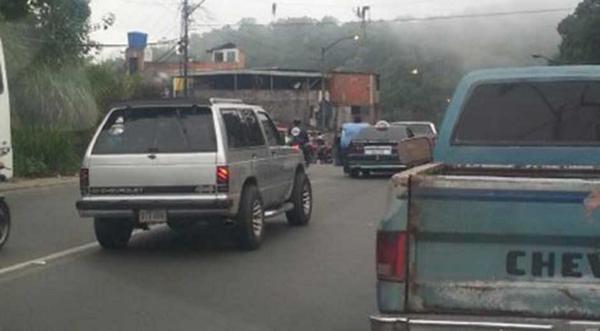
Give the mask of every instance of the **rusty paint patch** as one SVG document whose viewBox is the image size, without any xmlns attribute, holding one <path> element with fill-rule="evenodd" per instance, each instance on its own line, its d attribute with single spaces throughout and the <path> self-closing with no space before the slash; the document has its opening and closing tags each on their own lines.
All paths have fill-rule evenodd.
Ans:
<svg viewBox="0 0 600 331">
<path fill-rule="evenodd" d="M 594 190 L 584 199 L 584 206 L 588 216 L 591 216 L 592 212 L 599 207 L 600 207 L 600 191 Z"/>
<path fill-rule="evenodd" d="M 576 296 L 572 294 L 569 290 L 565 288 L 562 288 L 558 290 L 565 295 L 567 297 L 573 301 L 578 302 L 576 303 L 581 303 L 582 300 Z"/>
</svg>

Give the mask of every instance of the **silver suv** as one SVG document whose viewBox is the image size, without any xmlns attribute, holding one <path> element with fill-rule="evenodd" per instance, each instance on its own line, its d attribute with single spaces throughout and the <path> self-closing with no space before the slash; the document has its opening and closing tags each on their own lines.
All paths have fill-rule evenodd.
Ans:
<svg viewBox="0 0 600 331">
<path fill-rule="evenodd" d="M 260 107 L 244 104 L 239 100 L 211 99 L 206 102 L 171 101 L 128 104 L 114 108 L 109 112 L 93 138 L 86 152 L 80 174 L 81 199 L 75 204 L 81 217 L 93 217 L 96 236 L 102 247 L 114 249 L 126 247 L 134 228 L 148 229 L 150 224 L 167 223 L 171 228 L 182 229 L 198 221 L 217 221 L 232 225 L 236 241 L 242 249 L 255 249 L 260 246 L 264 232 L 264 219 L 284 213 L 290 225 L 304 225 L 309 222 L 312 210 L 312 187 L 305 171 L 301 152 L 285 145 L 269 115 Z"/>
</svg>

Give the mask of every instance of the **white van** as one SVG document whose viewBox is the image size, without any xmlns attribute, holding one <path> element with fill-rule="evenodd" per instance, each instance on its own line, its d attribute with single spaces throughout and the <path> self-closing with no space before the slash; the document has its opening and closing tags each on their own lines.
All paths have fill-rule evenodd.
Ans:
<svg viewBox="0 0 600 331">
<path fill-rule="evenodd" d="M 4 56 L 1 39 L 0 42 L 0 166 L 0 181 L 9 180 L 13 175 L 13 158 L 11 137 L 10 106 L 8 86 Z"/>
</svg>

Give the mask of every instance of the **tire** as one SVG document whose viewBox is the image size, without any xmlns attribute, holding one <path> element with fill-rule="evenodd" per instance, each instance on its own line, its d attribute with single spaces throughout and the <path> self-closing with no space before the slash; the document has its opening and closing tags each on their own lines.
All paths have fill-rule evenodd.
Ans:
<svg viewBox="0 0 600 331">
<path fill-rule="evenodd" d="M 255 250 L 259 248 L 262 242 L 264 235 L 264 228 L 265 224 L 264 219 L 264 208 L 262 200 L 260 197 L 257 187 L 253 185 L 249 185 L 244 188 L 238 213 L 236 217 L 236 241 L 239 248 L 243 250 Z"/>
<path fill-rule="evenodd" d="M 133 229 L 133 222 L 128 219 L 98 218 L 95 218 L 94 223 L 95 234 L 98 242 L 104 249 L 122 249 L 126 248 L 131 237 Z"/>
<path fill-rule="evenodd" d="M 294 186 L 292 190 L 292 195 L 289 202 L 290 202 L 295 206 L 290 211 L 286 212 L 288 223 L 293 226 L 303 226 L 308 224 L 311 218 L 313 206 L 312 187 L 309 179 L 304 172 L 298 172 L 295 177 Z"/>
<path fill-rule="evenodd" d="M 10 212 L 8 206 L 2 201 L 0 201 L 0 250 L 4 246 L 8 239 L 10 235 L 11 222 L 10 217 Z"/>
<path fill-rule="evenodd" d="M 358 178 L 360 175 L 360 170 L 356 169 L 351 169 L 349 173 L 350 177 L 353 178 Z"/>
</svg>

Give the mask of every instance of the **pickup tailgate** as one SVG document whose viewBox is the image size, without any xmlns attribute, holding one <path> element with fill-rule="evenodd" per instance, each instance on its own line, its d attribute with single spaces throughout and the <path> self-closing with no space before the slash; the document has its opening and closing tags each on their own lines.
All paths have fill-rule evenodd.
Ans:
<svg viewBox="0 0 600 331">
<path fill-rule="evenodd" d="M 498 177 L 486 175 L 424 175 L 412 177 L 410 182 L 409 225 L 409 255 L 406 305 L 411 312 L 428 313 L 505 314 L 539 317 L 600 319 L 600 209 L 600 180 L 594 179 L 514 177 Z"/>
</svg>

